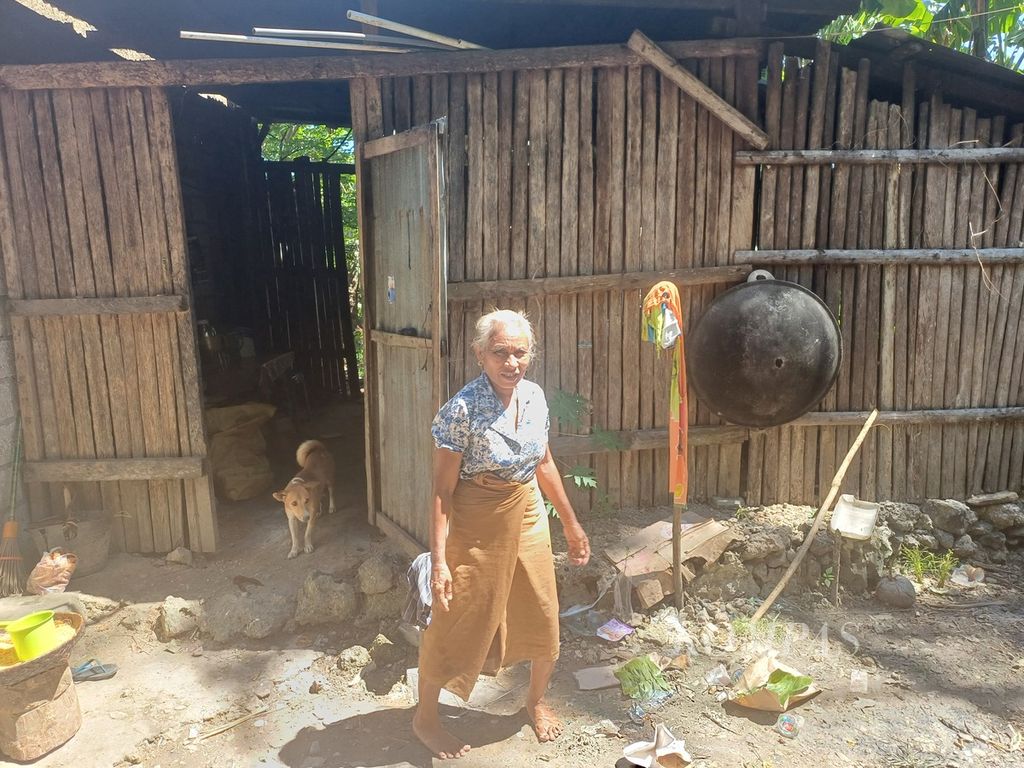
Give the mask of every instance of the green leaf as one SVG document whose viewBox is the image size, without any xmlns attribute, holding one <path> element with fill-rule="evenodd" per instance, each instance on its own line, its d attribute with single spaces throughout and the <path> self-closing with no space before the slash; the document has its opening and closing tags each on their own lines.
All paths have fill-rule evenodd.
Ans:
<svg viewBox="0 0 1024 768">
<path fill-rule="evenodd" d="M 578 393 L 570 393 L 560 389 L 556 389 L 548 400 L 549 414 L 557 420 L 560 427 L 569 426 L 576 428 L 582 427 L 582 418 L 589 410 L 589 403 L 586 398 Z"/>
<path fill-rule="evenodd" d="M 597 487 L 597 480 L 595 470 L 588 466 L 576 465 L 563 476 L 566 478 L 571 478 L 577 488 L 585 488 L 592 489 Z"/>
<path fill-rule="evenodd" d="M 777 669 L 770 674 L 766 689 L 776 694 L 782 707 L 786 707 L 791 696 L 807 689 L 812 684 L 811 676 L 795 675 L 781 669 Z"/>
<path fill-rule="evenodd" d="M 658 667 L 647 655 L 632 659 L 613 673 L 620 682 L 623 693 L 633 699 L 642 700 L 649 698 L 657 691 L 667 691 L 671 689 Z"/>
<path fill-rule="evenodd" d="M 904 18 L 909 17 L 917 11 L 921 0 L 882 0 L 879 4 L 883 13 L 898 18 Z"/>
</svg>

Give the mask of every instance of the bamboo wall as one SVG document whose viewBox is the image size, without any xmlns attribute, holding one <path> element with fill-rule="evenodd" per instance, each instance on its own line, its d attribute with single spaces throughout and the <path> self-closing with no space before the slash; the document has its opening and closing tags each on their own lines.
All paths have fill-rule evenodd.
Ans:
<svg viewBox="0 0 1024 768">
<path fill-rule="evenodd" d="M 753 227 L 754 169 L 732 170 L 733 148 L 746 147 L 704 109 L 649 67 L 602 67 L 368 80 L 352 90 L 357 138 L 374 138 L 445 116 L 448 120 L 448 282 L 455 283 L 648 271 L 730 264 L 734 250 L 750 247 Z M 556 389 L 581 393 L 592 405 L 584 430 L 640 430 L 667 426 L 670 357 L 657 357 L 652 345 L 640 342 L 641 289 L 622 289 L 499 302 L 528 312 L 538 332 L 542 352 L 529 373 L 551 396 Z M 630 507 L 668 502 L 667 449 L 594 455 L 600 486 L 596 500 Z M 756 115 L 757 62 L 752 57 L 707 59 L 685 62 L 694 73 L 747 115 Z M 693 493 L 698 496 L 739 493 L 741 485 L 741 443 L 694 448 Z M 450 392 L 480 373 L 469 347 L 476 319 L 499 301 L 449 302 Z M 727 284 L 683 290 L 686 325 Z M 693 398 L 690 421 L 701 424 L 719 423 Z"/>
<path fill-rule="evenodd" d="M 775 275 L 804 284 L 824 299 L 840 321 L 845 353 L 838 380 L 819 408 L 823 411 L 945 409 L 1024 405 L 1022 298 L 1024 294 L 1024 263 L 980 264 L 823 266 L 777 267 Z M 763 167 L 757 241 L 760 249 L 813 248 L 864 249 L 1021 247 L 1024 204 L 1024 168 L 1019 164 L 936 164 Z M 870 61 L 862 60 L 857 71 L 839 67 L 822 45 L 812 63 L 786 57 L 778 44 L 769 50 L 765 118 L 772 149 L 836 148 L 857 149 L 1021 146 L 1022 126 L 945 103 L 938 94 L 929 99 L 915 91 L 913 71 L 908 68 L 901 104 L 872 100 Z M 1024 425 L 1020 421 L 890 426 L 874 430 L 847 476 L 843 489 L 868 499 L 964 498 L 971 493 L 1021 487 L 1024 466 Z M 750 438 L 746 497 L 753 502 L 817 502 L 856 433 L 853 427 L 782 427 Z"/>
<path fill-rule="evenodd" d="M 102 512 L 112 515 L 113 544 L 128 551 L 165 552 L 183 544 L 197 551 L 215 550 L 217 530 L 210 482 L 201 469 L 206 452 L 189 296 L 189 284 L 177 165 L 166 98 L 159 89 L 0 91 L 0 250 L 8 288 L 25 459 L 24 472 L 32 521 Z"/>
<path fill-rule="evenodd" d="M 717 120 L 650 68 L 605 66 L 359 81 L 352 90 L 356 138 L 378 137 L 444 116 L 448 119 L 449 290 L 533 278 L 598 275 L 734 264 L 739 250 L 1019 247 L 1024 174 L 1019 164 L 813 165 L 775 168 L 734 163 L 734 151 L 750 149 Z M 801 283 L 822 296 L 840 321 L 845 351 L 838 382 L 819 408 L 826 412 L 947 410 L 1023 404 L 1020 332 L 1024 266 L 1011 260 L 1004 265 L 827 265 L 823 262 L 775 267 L 776 276 Z M 765 71 L 750 57 L 683 62 L 720 95 L 767 129 L 771 149 L 1020 146 L 1021 127 L 919 94 L 909 74 L 902 104 L 873 100 L 868 61 L 856 71 L 841 70 L 823 43 L 814 62 L 784 57 L 782 47 L 772 46 Z M 556 389 L 579 393 L 593 405 L 583 432 L 606 430 L 645 437 L 666 426 L 669 361 L 638 340 L 641 289 L 619 289 L 485 301 L 449 300 L 450 391 L 479 373 L 469 347 L 474 319 L 495 304 L 526 310 L 538 328 L 542 352 L 529 374 L 552 396 Z M 901 423 L 877 428 L 842 488 L 866 498 L 964 497 L 972 492 L 1021 486 L 1024 431 L 1017 421 L 950 419 L 943 425 Z M 818 501 L 857 431 L 845 426 L 791 426 L 764 431 L 720 430 L 691 448 L 691 499 L 739 495 L 754 503 Z M 596 467 L 600 488 L 589 501 L 628 507 L 667 503 L 666 450 L 605 451 L 564 460 Z M 735 282 L 683 290 L 687 328 L 712 298 Z M 691 393 L 691 428 L 721 425 Z M 760 105 L 756 83 L 761 71 L 768 75 Z"/>
</svg>

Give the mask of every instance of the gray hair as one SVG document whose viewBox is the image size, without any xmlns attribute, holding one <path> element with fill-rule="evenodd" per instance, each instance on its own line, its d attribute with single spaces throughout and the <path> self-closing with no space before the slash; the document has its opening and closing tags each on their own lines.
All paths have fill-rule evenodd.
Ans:
<svg viewBox="0 0 1024 768">
<path fill-rule="evenodd" d="M 535 343 L 535 338 L 532 325 L 524 313 L 512 310 L 494 310 L 482 316 L 477 322 L 475 329 L 475 337 L 472 343 L 473 348 L 477 350 L 483 350 L 500 328 L 510 332 L 519 331 L 527 338 L 530 351 L 534 351 Z"/>
</svg>

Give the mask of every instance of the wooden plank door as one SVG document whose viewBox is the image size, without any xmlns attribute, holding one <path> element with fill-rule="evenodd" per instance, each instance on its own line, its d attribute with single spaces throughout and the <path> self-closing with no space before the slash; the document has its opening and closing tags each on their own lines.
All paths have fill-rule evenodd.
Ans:
<svg viewBox="0 0 1024 768">
<path fill-rule="evenodd" d="M 366 406 L 368 501 L 370 521 L 411 545 L 424 544 L 429 540 L 428 515 L 431 484 L 432 441 L 429 428 L 434 414 L 447 397 L 446 340 L 446 255 L 445 210 L 441 143 L 445 122 L 441 120 L 405 132 L 365 142 L 359 149 L 359 184 L 362 209 L 362 256 L 364 260 L 364 320 L 366 332 Z"/>
<path fill-rule="evenodd" d="M 217 539 L 214 498 L 205 465 L 206 449 L 177 162 L 167 101 L 161 89 L 62 90 L 18 92 L 0 90 L 0 251 L 8 286 L 30 511 L 33 521 L 66 514 L 81 515 L 101 510 L 112 517 L 115 547 L 134 552 L 166 552 L 178 546 L 213 552 Z"/>
</svg>

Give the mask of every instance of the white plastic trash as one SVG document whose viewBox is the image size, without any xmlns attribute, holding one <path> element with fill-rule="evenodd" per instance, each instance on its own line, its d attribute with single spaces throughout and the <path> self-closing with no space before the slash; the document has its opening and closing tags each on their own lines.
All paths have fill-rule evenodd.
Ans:
<svg viewBox="0 0 1024 768">
<path fill-rule="evenodd" d="M 866 540 L 870 538 L 876 524 L 880 505 L 876 503 L 860 500 L 851 494 L 843 494 L 834 508 L 830 525 L 831 530 L 838 533 L 844 537 L 857 540 Z"/>
</svg>

